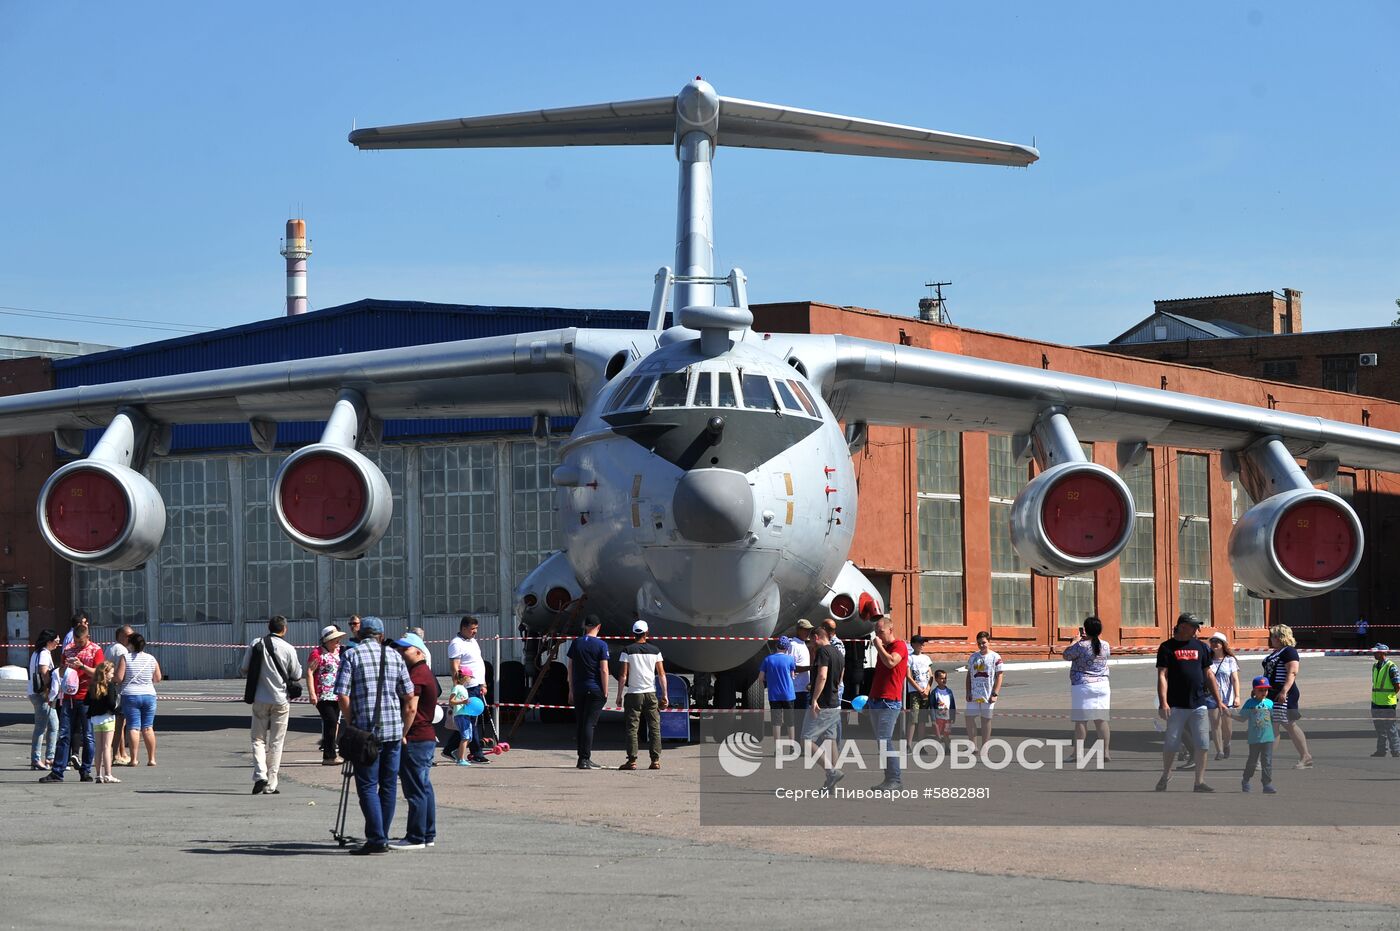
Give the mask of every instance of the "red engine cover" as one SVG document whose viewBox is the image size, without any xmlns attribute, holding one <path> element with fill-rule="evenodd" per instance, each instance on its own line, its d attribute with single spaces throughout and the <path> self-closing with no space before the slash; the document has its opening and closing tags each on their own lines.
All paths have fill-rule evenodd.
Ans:
<svg viewBox="0 0 1400 931">
<path fill-rule="evenodd" d="M 1103 477 L 1090 472 L 1075 472 L 1060 481 L 1047 493 L 1042 506 L 1042 523 L 1048 540 L 1062 552 L 1077 558 L 1091 558 L 1106 552 L 1119 540 L 1127 521 L 1125 503 L 1116 487 Z"/>
<path fill-rule="evenodd" d="M 87 553 L 99 553 L 116 543 L 126 526 L 129 518 L 129 508 L 125 494 L 119 484 L 104 472 L 94 469 L 79 469 L 65 475 L 54 485 L 45 503 L 45 512 L 50 530 L 62 544 L 72 550 Z"/>
<path fill-rule="evenodd" d="M 1335 577 L 1347 568 L 1355 553 L 1357 542 L 1351 522 L 1334 507 L 1323 501 L 1307 500 L 1285 512 L 1280 518 L 1274 532 L 1273 542 L 1278 559 L 1283 568 L 1293 576 L 1307 582 L 1324 582 Z"/>
<path fill-rule="evenodd" d="M 325 540 L 335 540 L 358 526 L 365 509 L 366 489 L 360 474 L 352 465 L 340 458 L 329 455 L 311 455 L 295 462 L 281 482 L 281 506 L 287 520 L 296 531 L 308 537 Z"/>
</svg>

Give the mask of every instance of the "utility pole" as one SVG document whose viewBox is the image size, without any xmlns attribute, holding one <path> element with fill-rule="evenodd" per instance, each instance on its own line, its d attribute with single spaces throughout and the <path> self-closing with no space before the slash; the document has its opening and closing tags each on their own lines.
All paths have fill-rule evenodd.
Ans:
<svg viewBox="0 0 1400 931">
<path fill-rule="evenodd" d="M 930 296 L 920 299 L 918 306 L 920 319 L 924 321 L 945 324 L 952 324 L 952 319 L 947 310 L 945 301 L 942 292 L 942 287 L 952 285 L 951 281 L 943 282 L 926 282 L 925 286 L 930 289 Z"/>
</svg>

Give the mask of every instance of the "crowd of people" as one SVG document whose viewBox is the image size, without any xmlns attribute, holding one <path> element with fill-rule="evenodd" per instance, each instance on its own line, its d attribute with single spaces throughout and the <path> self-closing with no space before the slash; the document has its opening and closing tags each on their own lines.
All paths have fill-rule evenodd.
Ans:
<svg viewBox="0 0 1400 931">
<path fill-rule="evenodd" d="M 421 628 L 387 640 L 381 618 L 352 616 L 346 630 L 326 625 L 304 666 L 287 638 L 288 621 L 274 615 L 265 634 L 246 646 L 240 665 L 251 710 L 252 794 L 279 795 L 279 769 L 293 701 L 304 693 L 320 718 L 322 764 L 350 763 L 366 827 L 359 855 L 435 845 L 435 796 L 431 780 L 442 697 Z M 1236 721 L 1244 725 L 1248 752 L 1240 789 L 1247 792 L 1257 771 L 1264 793 L 1274 794 L 1274 747 L 1286 737 L 1298 753 L 1297 770 L 1315 765 L 1303 730 L 1297 642 L 1286 624 L 1269 628 L 1269 652 L 1246 692 L 1239 662 L 1224 632 L 1201 641 L 1202 620 L 1183 612 L 1155 654 L 1157 709 L 1164 737 L 1158 791 L 1167 791 L 1174 771 L 1191 771 L 1193 792 L 1214 792 L 1205 779 L 1212 745 L 1215 761 L 1231 758 Z M 957 723 L 959 703 L 945 668 L 935 668 L 922 637 L 900 640 L 887 616 L 861 646 L 872 651 L 875 665 L 867 695 L 855 697 L 858 684 L 845 683 L 846 651 L 834 620 L 798 622 L 790 633 L 771 641 L 757 673 L 775 738 L 800 736 L 823 761 L 828 790 L 842 779 L 833 751 L 841 736 L 843 701 L 866 706 L 880 750 L 891 748 L 901 713 L 906 715 L 904 741 L 926 733 L 947 744 Z M 62 640 L 53 629 L 41 630 L 31 644 L 27 692 L 34 710 L 30 769 L 49 771 L 39 781 L 59 783 L 74 768 L 83 782 L 119 783 L 113 767 L 135 766 L 144 746 L 147 766 L 156 766 L 156 686 L 163 676 L 142 635 L 123 625 L 106 651 L 92 640 L 89 618 L 79 611 Z M 593 758 L 594 730 L 615 678 L 615 703 L 625 712 L 626 756 L 618 769 L 638 769 L 642 726 L 648 730 L 649 770 L 661 769 L 661 712 L 669 706 L 664 658 L 643 619 L 632 624 L 632 640 L 613 658 L 597 616 L 589 614 L 566 656 L 567 688 L 575 710 L 578 769 L 602 768 Z M 1095 740 L 1109 762 L 1112 646 L 1103 638 L 1103 622 L 1088 616 L 1062 655 L 1069 664 L 1071 726 L 1080 753 Z M 452 687 L 445 704 L 455 724 L 441 752 L 459 766 L 484 765 L 486 670 L 477 636 L 480 622 L 467 615 L 448 648 Z M 991 737 L 993 716 L 1005 681 L 1004 663 L 985 631 L 966 662 L 962 706 L 967 736 L 979 751 Z M 1378 757 L 1400 757 L 1400 672 L 1386 644 L 1372 646 L 1371 709 Z M 884 753 L 885 773 L 877 789 L 898 789 L 902 783 L 899 753 Z M 389 841 L 400 781 L 409 811 L 403 839 Z"/>
<path fill-rule="evenodd" d="M 117 629 L 114 642 L 106 651 L 91 639 L 90 620 L 81 611 L 72 617 L 68 633 L 61 639 L 54 629 L 41 630 L 31 643 L 26 691 L 35 712 L 30 752 L 30 770 L 49 770 L 40 783 L 62 783 L 70 769 L 77 769 L 81 782 L 120 783 L 112 768 L 137 765 L 140 747 L 145 746 L 147 766 L 156 766 L 156 685 L 163 678 L 158 661 L 146 650 L 145 638 L 127 625 Z"/>
</svg>

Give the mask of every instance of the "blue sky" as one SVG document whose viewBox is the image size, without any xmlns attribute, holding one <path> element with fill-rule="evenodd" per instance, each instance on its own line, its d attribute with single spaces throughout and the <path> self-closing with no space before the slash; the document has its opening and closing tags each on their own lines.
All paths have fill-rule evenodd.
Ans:
<svg viewBox="0 0 1400 931">
<path fill-rule="evenodd" d="M 948 306 L 957 324 L 1068 343 L 1104 342 L 1150 312 L 1152 299 L 1294 287 L 1303 290 L 1306 330 L 1389 324 L 1400 292 L 1400 185 L 1395 177 L 1400 138 L 1400 5 L 1392 3 L 1034 3 L 382 4 L 97 4 L 0 1 L 0 174 L 0 305 L 213 328 L 281 314 L 285 287 L 277 240 L 291 212 L 306 216 L 314 244 L 309 286 L 313 308 L 369 297 L 483 303 L 642 308 L 674 242 L 675 160 L 665 147 L 358 153 L 344 139 L 354 120 L 362 126 L 667 95 L 701 73 L 719 93 L 1039 145 L 1042 161 L 1026 170 L 721 149 L 715 166 L 718 266 L 745 268 L 753 302 L 810 299 L 913 314 L 926 279 L 952 280 Z M 161 337 L 160 332 L 0 315 L 0 333 L 130 344 Z"/>
</svg>

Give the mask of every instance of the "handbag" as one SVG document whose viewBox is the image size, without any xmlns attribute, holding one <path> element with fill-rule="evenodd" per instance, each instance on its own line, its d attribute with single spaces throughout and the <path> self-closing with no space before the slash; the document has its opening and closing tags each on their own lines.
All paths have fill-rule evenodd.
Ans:
<svg viewBox="0 0 1400 931">
<path fill-rule="evenodd" d="M 342 757 L 357 766 L 370 766 L 376 762 L 380 751 L 381 742 L 377 736 L 383 707 L 383 693 L 387 646 L 381 643 L 381 654 L 375 699 L 376 703 L 373 722 L 369 731 L 361 729 L 348 722 L 342 722 L 337 743 Z"/>
<path fill-rule="evenodd" d="M 272 637 L 270 635 L 264 638 L 264 647 L 272 661 L 273 667 L 283 679 L 287 696 L 290 701 L 300 699 L 303 693 L 303 688 L 300 680 L 293 680 L 288 676 L 286 668 L 276 655 L 272 645 Z"/>
</svg>

